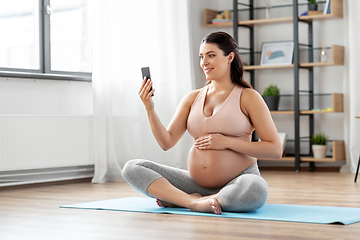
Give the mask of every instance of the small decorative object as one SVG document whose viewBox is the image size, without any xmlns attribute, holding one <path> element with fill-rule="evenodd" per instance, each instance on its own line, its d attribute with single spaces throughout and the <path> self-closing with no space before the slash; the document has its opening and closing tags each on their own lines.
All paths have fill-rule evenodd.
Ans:
<svg viewBox="0 0 360 240">
<path fill-rule="evenodd" d="M 327 62 L 326 48 L 323 47 L 321 53 L 321 62 Z"/>
<path fill-rule="evenodd" d="M 231 19 L 231 11 L 230 10 L 226 10 L 225 12 L 224 10 L 224 19 Z"/>
<path fill-rule="evenodd" d="M 326 42 L 322 41 L 322 48 L 320 56 L 320 61 L 323 62 L 327 62 L 327 58 L 326 49 L 325 43 Z"/>
<path fill-rule="evenodd" d="M 265 19 L 270 19 L 271 17 L 271 9 L 270 0 L 262 0 L 264 1 L 266 5 L 265 14 Z"/>
<path fill-rule="evenodd" d="M 278 109 L 279 102 L 280 96 L 280 90 L 276 85 L 272 85 L 272 84 L 263 90 L 262 96 L 270 111 L 277 111 Z"/>
<path fill-rule="evenodd" d="M 326 143 L 327 141 L 327 137 L 322 133 L 317 133 L 319 134 L 315 134 L 311 137 L 312 143 L 312 149 L 314 158 L 326 158 L 327 147 Z"/>
<path fill-rule="evenodd" d="M 263 66 L 286 65 L 290 65 L 292 62 L 293 58 L 293 54 L 294 42 L 290 41 L 285 41 L 287 42 L 275 42 L 263 43 L 262 46 L 260 65 Z"/>
<path fill-rule="evenodd" d="M 216 19 L 224 19 L 224 18 L 223 14 L 220 13 L 216 15 Z"/>
<path fill-rule="evenodd" d="M 317 2 L 316 0 L 308 0 L 310 4 L 308 8 L 308 9 L 313 11 L 317 11 L 318 7 Z"/>
</svg>

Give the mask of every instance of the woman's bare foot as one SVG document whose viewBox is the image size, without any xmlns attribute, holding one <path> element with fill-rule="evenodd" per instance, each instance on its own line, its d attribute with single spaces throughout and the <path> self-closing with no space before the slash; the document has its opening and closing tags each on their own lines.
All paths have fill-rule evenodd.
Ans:
<svg viewBox="0 0 360 240">
<path fill-rule="evenodd" d="M 200 198 L 194 201 L 192 205 L 193 207 L 189 208 L 193 211 L 200 212 L 205 212 L 214 213 L 218 215 L 221 214 L 222 210 L 222 209 L 219 203 L 215 197 L 207 197 L 203 198 Z"/>
<path fill-rule="evenodd" d="M 175 204 L 173 204 L 169 202 L 168 202 L 158 199 L 156 199 L 156 201 L 159 207 L 164 207 L 164 208 L 168 207 L 173 208 L 182 207 Z M 198 193 L 192 193 L 194 194 L 189 194 L 192 196 L 196 198 L 202 198 L 202 195 Z"/>
</svg>

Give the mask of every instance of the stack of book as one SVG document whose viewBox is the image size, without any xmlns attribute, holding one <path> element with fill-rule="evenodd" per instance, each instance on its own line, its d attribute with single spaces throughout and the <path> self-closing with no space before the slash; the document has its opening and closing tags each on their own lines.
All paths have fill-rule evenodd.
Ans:
<svg viewBox="0 0 360 240">
<path fill-rule="evenodd" d="M 231 19 L 216 19 L 216 18 L 212 20 L 212 24 L 226 23 L 233 22 L 233 20 Z"/>
</svg>

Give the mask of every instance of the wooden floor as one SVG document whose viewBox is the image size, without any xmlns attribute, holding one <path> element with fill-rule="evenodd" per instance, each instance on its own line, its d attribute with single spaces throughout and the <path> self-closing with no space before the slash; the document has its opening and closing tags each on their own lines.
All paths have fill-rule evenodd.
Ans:
<svg viewBox="0 0 360 240">
<path fill-rule="evenodd" d="M 0 239 L 5 240 L 19 239 L 23 240 L 32 239 L 36 240 L 63 239 L 67 240 L 78 239 L 94 240 L 113 239 L 235 239 L 353 239 L 360 239 L 360 222 L 346 226 L 338 225 L 310 224 L 269 221 L 217 218 L 160 214 L 120 212 L 112 211 L 72 209 L 63 209 L 58 207 L 61 205 L 134 196 L 143 196 L 122 182 L 100 184 L 78 183 L 18 189 L 11 189 L 0 191 Z M 262 171 L 262 175 L 268 182 L 270 189 L 268 203 L 349 207 L 360 207 L 360 182 L 354 183 L 354 174 L 346 173 L 302 172 L 298 173 L 290 172 Z"/>
</svg>

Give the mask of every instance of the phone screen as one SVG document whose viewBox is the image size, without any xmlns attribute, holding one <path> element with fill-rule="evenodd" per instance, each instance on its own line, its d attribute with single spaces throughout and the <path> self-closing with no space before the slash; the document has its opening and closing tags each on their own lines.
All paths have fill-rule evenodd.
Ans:
<svg viewBox="0 0 360 240">
<path fill-rule="evenodd" d="M 151 79 L 150 71 L 149 67 L 144 67 L 142 68 L 141 68 L 143 80 L 146 76 L 148 78 L 146 79 Z M 152 86 L 149 91 L 149 93 L 152 89 Z M 151 95 L 154 96 L 154 94 Z"/>
</svg>

